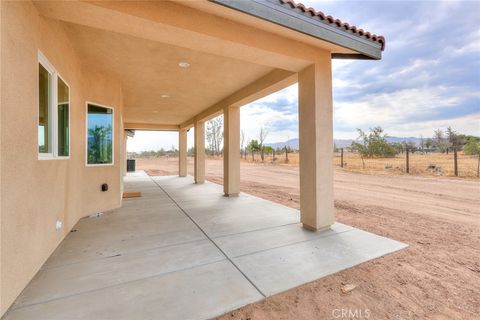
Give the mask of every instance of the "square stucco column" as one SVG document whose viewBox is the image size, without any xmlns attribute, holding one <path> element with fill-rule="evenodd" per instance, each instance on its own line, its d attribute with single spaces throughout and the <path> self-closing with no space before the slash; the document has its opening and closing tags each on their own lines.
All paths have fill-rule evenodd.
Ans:
<svg viewBox="0 0 480 320">
<path fill-rule="evenodd" d="M 182 129 L 180 130 L 179 131 L 179 176 L 182 177 L 186 177 L 187 175 L 187 130 Z"/>
<path fill-rule="evenodd" d="M 225 196 L 238 196 L 240 189 L 240 107 L 225 107 L 224 110 L 224 184 L 224 192 Z"/>
<path fill-rule="evenodd" d="M 326 228 L 333 224 L 335 220 L 333 188 L 333 119 L 331 61 L 330 54 L 325 53 L 321 55 L 314 65 L 307 67 L 298 74 L 299 92 L 299 128 L 300 150 L 300 201 L 301 221 L 306 229 L 315 230 Z"/>
<path fill-rule="evenodd" d="M 195 133 L 194 131 L 195 141 L 195 154 L 194 163 L 195 161 L 194 170 L 194 179 L 196 184 L 201 184 L 205 182 L 205 123 L 199 121 L 195 123 L 194 127 Z"/>
</svg>

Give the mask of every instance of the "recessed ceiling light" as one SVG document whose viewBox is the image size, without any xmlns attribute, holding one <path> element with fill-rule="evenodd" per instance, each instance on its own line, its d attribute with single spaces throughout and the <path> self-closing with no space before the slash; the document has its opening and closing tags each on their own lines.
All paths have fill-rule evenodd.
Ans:
<svg viewBox="0 0 480 320">
<path fill-rule="evenodd" d="M 153 113 L 157 113 L 160 112 L 156 110 L 154 111 L 153 112 Z"/>
<path fill-rule="evenodd" d="M 171 97 L 167 94 L 163 94 L 162 93 L 161 98 L 168 98 Z"/>
<path fill-rule="evenodd" d="M 183 68 L 187 68 L 190 67 L 190 63 L 186 62 L 180 62 L 178 63 L 179 67 Z"/>
</svg>

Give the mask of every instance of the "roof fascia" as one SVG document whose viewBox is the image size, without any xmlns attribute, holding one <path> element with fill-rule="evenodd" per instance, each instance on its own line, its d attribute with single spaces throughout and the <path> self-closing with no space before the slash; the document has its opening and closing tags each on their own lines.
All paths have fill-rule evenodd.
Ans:
<svg viewBox="0 0 480 320">
<path fill-rule="evenodd" d="M 380 60 L 382 55 L 381 44 L 369 40 L 352 34 L 347 31 L 315 20 L 283 6 L 278 1 L 260 0 L 252 0 L 248 1 L 238 0 L 207 0 L 209 1 L 250 15 L 276 24 L 290 29 L 340 46 L 357 52 L 360 54 L 333 54 L 331 58 L 339 58 Z"/>
</svg>

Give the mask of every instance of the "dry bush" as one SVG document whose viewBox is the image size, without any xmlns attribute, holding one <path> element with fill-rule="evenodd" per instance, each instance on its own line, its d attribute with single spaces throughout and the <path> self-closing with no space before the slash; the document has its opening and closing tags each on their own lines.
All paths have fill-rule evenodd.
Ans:
<svg viewBox="0 0 480 320">
<path fill-rule="evenodd" d="M 283 153 L 276 153 L 275 155 L 275 159 L 274 159 L 272 154 L 265 154 L 264 157 L 265 158 L 263 162 L 265 164 L 281 164 L 298 165 L 299 163 L 299 155 L 297 151 L 297 153 L 291 152 L 288 153 L 288 161 L 287 163 L 286 159 L 284 151 Z M 242 160 L 251 163 L 262 163 L 261 159 L 260 154 L 256 154 L 255 157 L 255 161 L 252 160 L 252 156 L 250 152 L 247 157 L 246 161 L 243 157 Z"/>
</svg>

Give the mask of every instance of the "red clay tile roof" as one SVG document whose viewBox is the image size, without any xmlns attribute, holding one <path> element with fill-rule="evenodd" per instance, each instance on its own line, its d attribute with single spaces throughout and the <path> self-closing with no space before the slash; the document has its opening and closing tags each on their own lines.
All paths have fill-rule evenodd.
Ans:
<svg viewBox="0 0 480 320">
<path fill-rule="evenodd" d="M 279 0 L 281 4 L 288 5 L 293 9 L 300 9 L 304 13 L 310 14 L 312 18 L 317 18 L 319 19 L 335 25 L 340 28 L 350 31 L 354 34 L 357 34 L 375 42 L 381 43 L 381 50 L 383 51 L 385 48 L 385 37 L 376 35 L 358 28 L 356 26 L 352 26 L 347 23 L 333 17 L 329 15 L 327 16 L 323 13 L 312 8 L 308 8 L 303 5 L 292 0 Z"/>
</svg>

